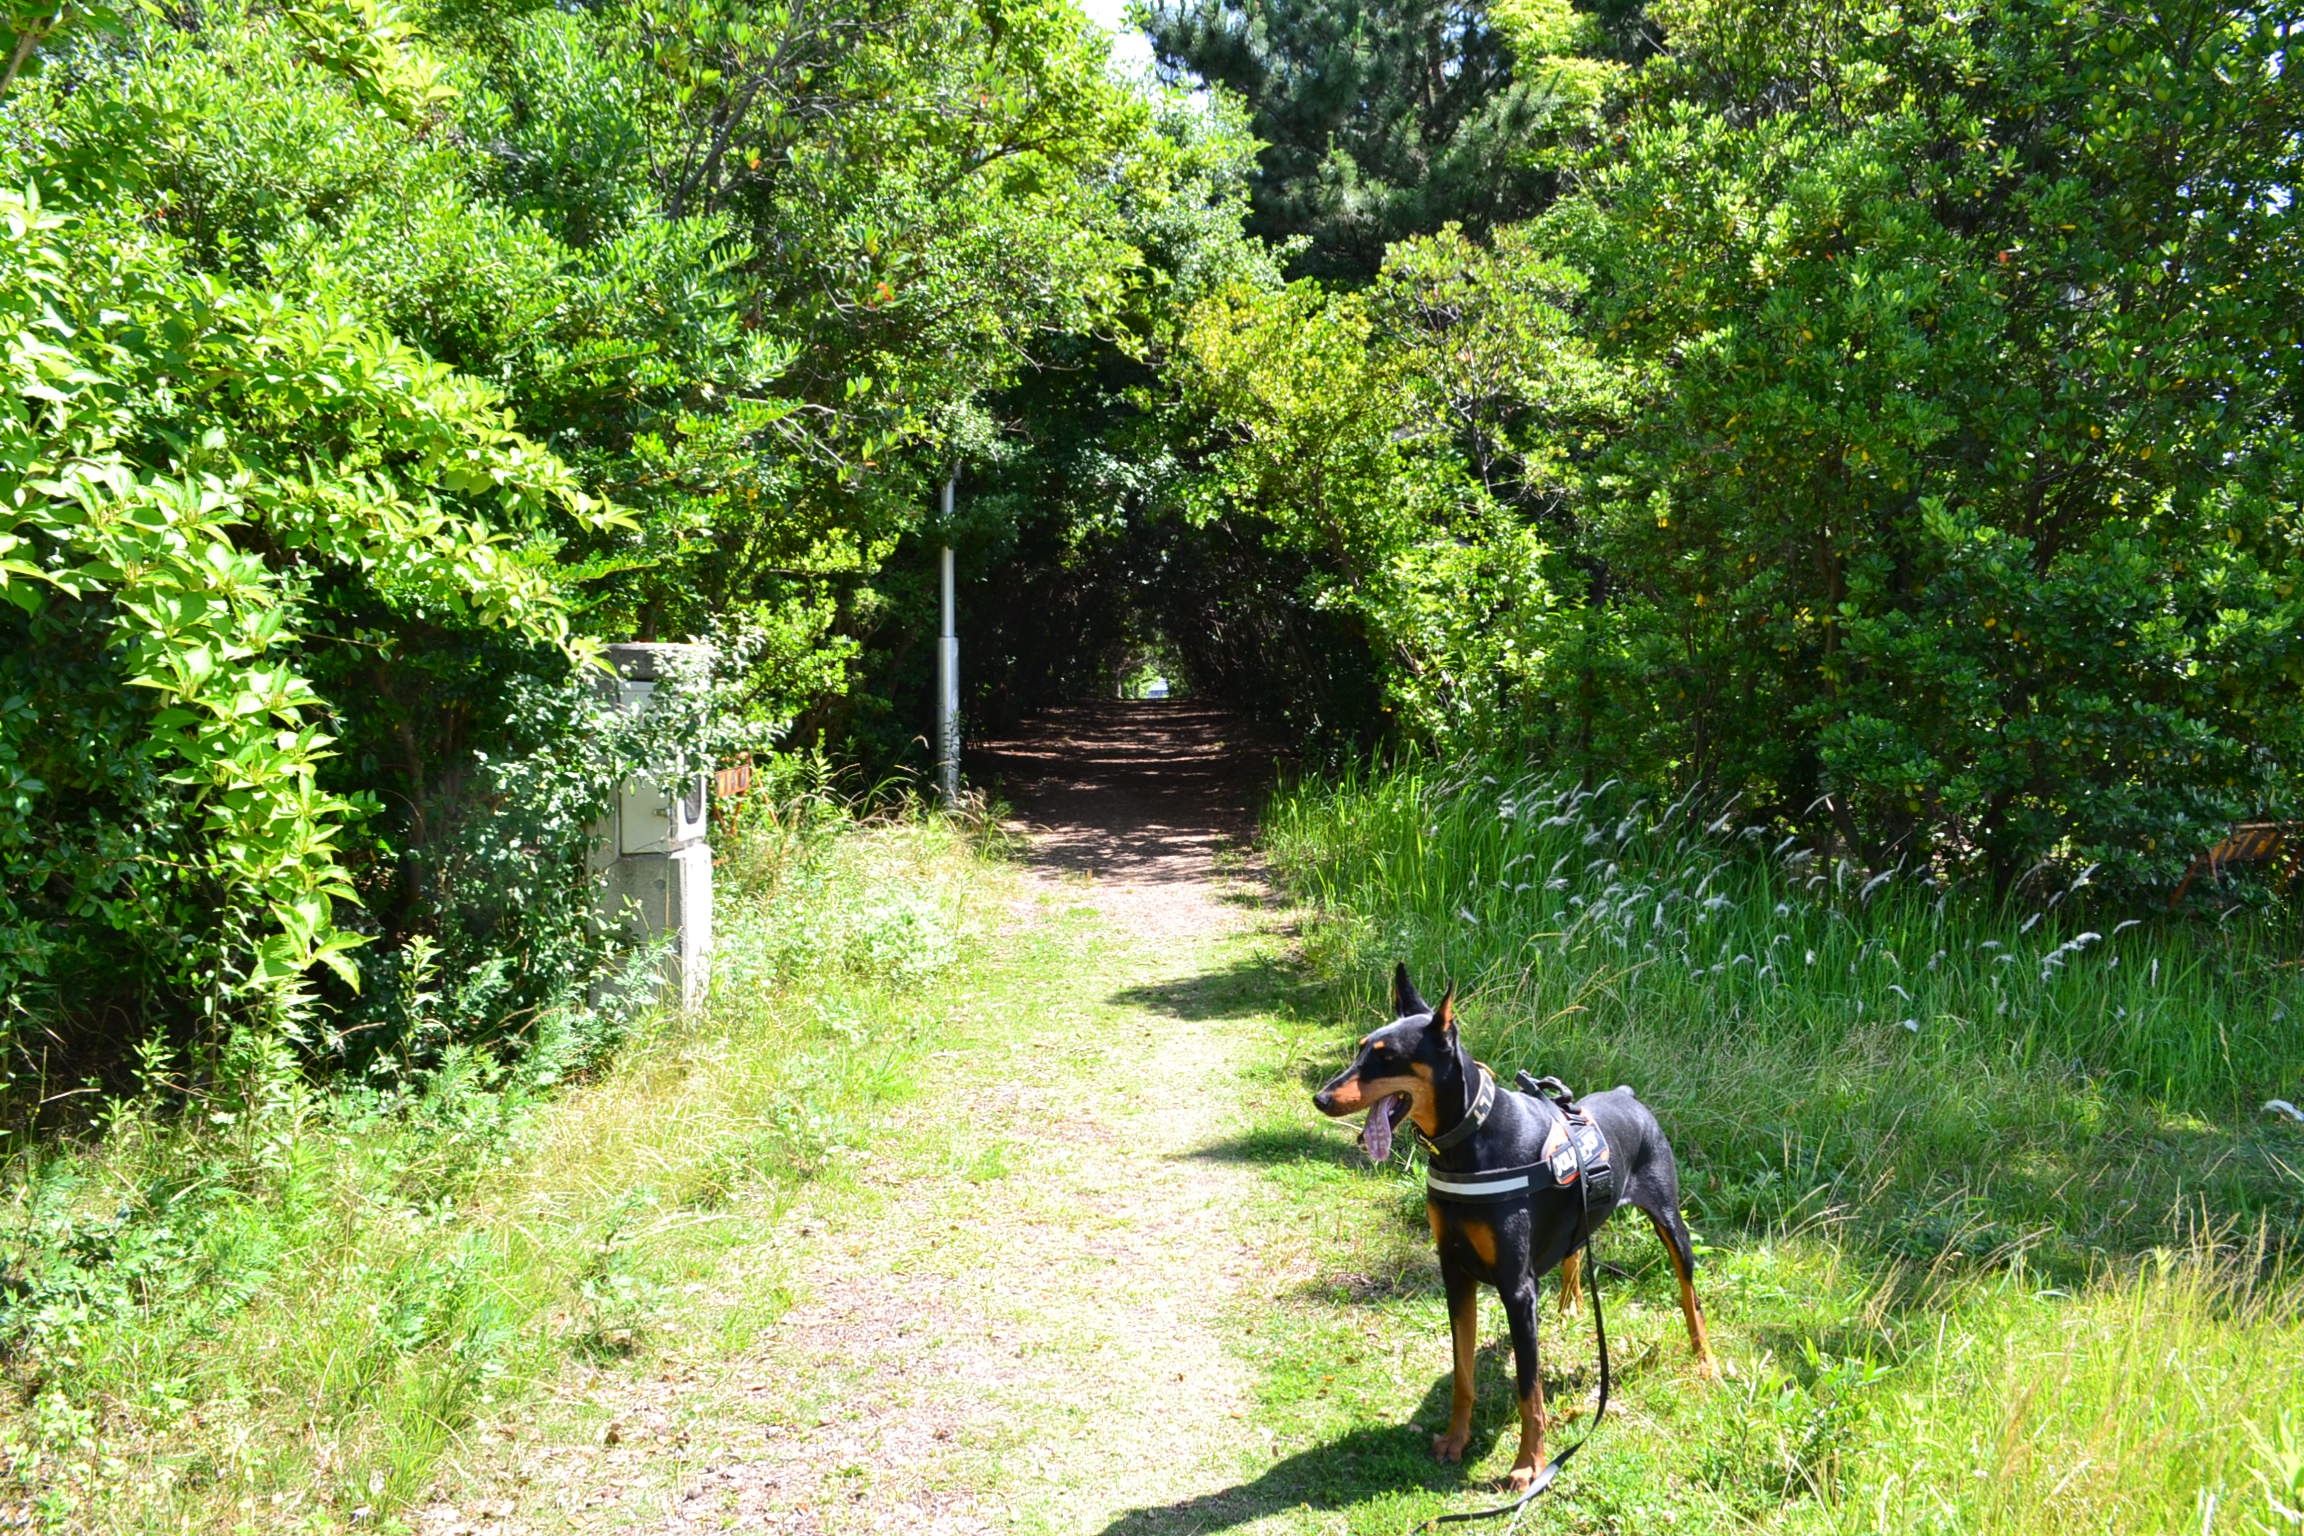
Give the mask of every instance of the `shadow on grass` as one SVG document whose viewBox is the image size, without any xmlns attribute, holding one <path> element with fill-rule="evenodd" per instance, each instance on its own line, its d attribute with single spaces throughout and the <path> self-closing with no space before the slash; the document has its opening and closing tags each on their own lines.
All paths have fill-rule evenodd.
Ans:
<svg viewBox="0 0 2304 1536">
<path fill-rule="evenodd" d="M 1493 1484 L 1468 1482 L 1461 1467 L 1435 1463 L 1430 1453 L 1431 1428 L 1445 1421 L 1452 1386 L 1446 1374 L 1437 1379 L 1408 1423 L 1354 1429 L 1326 1443 L 1283 1458 L 1250 1481 L 1197 1497 L 1127 1511 L 1105 1528 L 1099 1536 L 1172 1536 L 1234 1529 L 1283 1511 L 1304 1508 L 1323 1510 L 1347 1509 L 1392 1495 L 1419 1492 L 1441 1493 L 1494 1492 Z M 1470 1465 L 1487 1456 L 1515 1422 L 1500 1412 L 1477 1413 L 1464 1462 Z M 1511 1400 L 1503 1376 L 1509 1353 L 1493 1347 L 1482 1350 L 1480 1381 L 1483 1409 Z"/>
<path fill-rule="evenodd" d="M 1696 1224 L 1761 1238 L 1813 1231 L 1880 1275 L 1901 1271 L 1918 1306 L 1933 1292 L 1926 1280 L 2022 1270 L 2042 1283 L 2070 1288 L 2205 1229 L 2238 1239 L 2264 1225 L 2276 1236 L 2263 1250 L 2268 1271 L 2290 1261 L 2285 1233 L 2304 1215 L 2304 1189 L 2243 1117 L 2217 1121 L 2177 1116 L 2132 1098 L 2093 1107 L 2093 1125 L 2071 1124 L 2053 1100 L 1958 1092 L 1935 1085 L 1888 1084 L 1877 1096 L 1836 1103 L 1831 1121 L 1807 1106 L 1790 1104 L 1775 1114 L 1718 1102 L 1695 1101 L 1682 1114 L 1690 1214 Z"/>
<path fill-rule="evenodd" d="M 1302 980 L 1290 966 L 1265 958 L 1250 956 L 1196 975 L 1126 988 L 1112 994 L 1109 1000 L 1195 1022 L 1268 1016 L 1297 1020 L 1310 1016 L 1323 990 Z"/>
<path fill-rule="evenodd" d="M 1282 1127 L 1260 1127 L 1241 1135 L 1195 1149 L 1184 1155 L 1193 1160 L 1267 1167 L 1308 1162 L 1358 1169 L 1367 1163 L 1349 1128 L 1340 1130 L 1314 1119 L 1305 1124 Z M 1315 1113 L 1307 1106 L 1307 1118 Z"/>
</svg>

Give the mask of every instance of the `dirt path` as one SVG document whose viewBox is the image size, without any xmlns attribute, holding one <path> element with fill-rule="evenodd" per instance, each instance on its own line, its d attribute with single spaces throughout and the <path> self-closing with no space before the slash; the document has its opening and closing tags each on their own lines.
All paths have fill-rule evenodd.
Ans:
<svg viewBox="0 0 2304 1536">
<path fill-rule="evenodd" d="M 1186 705 L 1157 704 L 1065 710 L 1028 738 L 981 747 L 971 771 L 1009 796 L 1030 850 L 1032 906 L 1088 906 L 1106 921 L 1089 996 L 1048 996 L 1033 1027 L 978 1057 L 991 1087 L 973 1116 L 972 1133 L 1004 1148 L 1005 1178 L 962 1190 L 950 1180 L 910 1180 L 877 1222 L 881 1236 L 866 1262 L 825 1278 L 816 1298 L 786 1318 L 783 1345 L 809 1375 L 851 1374 L 859 1359 L 874 1362 L 838 1442 L 861 1447 L 882 1473 L 882 1497 L 849 1499 L 839 1529 L 1097 1532 L 1128 1508 L 1179 1500 L 1226 1480 L 1232 1461 L 1208 1456 L 1242 1408 L 1243 1378 L 1212 1328 L 1215 1315 L 1254 1259 L 1225 1220 L 1248 1197 L 1249 1169 L 1193 1159 L 1223 1133 L 1242 1042 L 1172 1006 L 1247 923 L 1237 887 L 1218 867 L 1251 833 L 1255 769 L 1227 716 Z M 944 1246 L 963 1224 L 995 1241 Z M 789 1447 L 803 1465 L 821 1452 L 801 1435 Z M 998 1487 L 1000 1505 L 988 1508 L 969 1483 Z"/>
<path fill-rule="evenodd" d="M 1242 722 L 1220 710 L 1182 700 L 1079 706 L 1050 713 L 1028 737 L 982 743 L 971 756 L 971 777 L 1004 794 L 1016 807 L 1019 828 L 1029 837 L 1032 864 L 1044 882 L 1068 874 L 1089 878 L 1088 901 L 1133 934 L 1183 939 L 1205 938 L 1237 928 L 1240 892 L 1218 869 L 1221 854 L 1245 850 L 1253 834 L 1257 801 L 1268 779 L 1268 755 Z"/>
<path fill-rule="evenodd" d="M 1014 806 L 1030 862 L 1011 916 L 993 941 L 1019 956 L 1010 976 L 969 1001 L 910 1124 L 879 1150 L 852 1197 L 820 1203 L 778 1240 L 802 1244 L 798 1299 L 763 1339 L 725 1360 L 672 1368 L 656 1381 L 620 1380 L 612 1367 L 577 1389 L 607 1422 L 594 1445 L 564 1445 L 518 1506 L 436 1509 L 425 1536 L 534 1530 L 1023 1533 L 1100 1533 L 1147 1509 L 1184 1509 L 1239 1477 L 1250 1379 L 1217 1332 L 1226 1303 L 1264 1266 L 1249 1229 L 1254 1169 L 1210 1151 L 1238 1126 L 1240 1077 L 1267 1043 L 1248 1015 L 1261 982 L 1253 878 L 1243 861 L 1262 765 L 1224 715 L 1174 703 L 1067 710 L 1029 739 L 987 744 L 970 765 Z"/>
</svg>

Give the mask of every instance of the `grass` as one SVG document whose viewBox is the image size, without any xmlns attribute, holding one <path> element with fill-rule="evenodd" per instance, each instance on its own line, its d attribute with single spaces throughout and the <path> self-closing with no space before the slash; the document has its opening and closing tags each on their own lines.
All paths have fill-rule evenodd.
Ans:
<svg viewBox="0 0 2304 1536">
<path fill-rule="evenodd" d="M 0 1511 L 54 1531 L 266 1531 L 383 1526 L 424 1494 L 468 1427 L 574 1361 L 627 1358 L 723 1271 L 729 1246 L 866 1155 L 886 1108 L 914 1091 L 940 1014 L 925 992 L 964 974 L 963 939 L 979 925 L 985 871 L 960 834 L 934 822 L 834 828 L 818 823 L 764 828 L 723 871 L 721 937 L 710 1004 L 697 1016 L 653 1015 L 590 1080 L 556 1091 L 466 1057 L 446 1064 L 424 1091 L 396 1099 L 310 1090 L 277 1073 L 257 1101 L 201 1114 L 153 1103 L 122 1103 L 81 1140 L 19 1153 L 7 1170 L 0 1220 L 0 1354 L 10 1398 L 0 1422 Z M 745 1338 L 786 1304 L 791 1276 L 752 1273 L 715 1319 L 728 1338 Z"/>
<path fill-rule="evenodd" d="M 1665 1269 L 1645 1236 L 1611 1235 L 1611 1323 L 1623 1330 L 1620 1412 L 1547 1514 L 1549 1528 L 1617 1531 L 2296 1532 L 2304 1391 L 2304 1284 L 2293 1239 L 2304 1208 L 2304 1134 L 2260 1105 L 2304 1086 L 2297 975 L 2271 922 L 2081 925 L 2082 890 L 2048 891 L 2029 910 L 1995 913 L 1902 877 L 1818 868 L 1727 823 L 1539 780 L 1405 772 L 1285 791 L 1266 822 L 1274 866 L 1310 912 L 1305 947 L 1317 974 L 1353 1014 L 1374 1018 L 1392 957 L 1461 983 L 1474 1048 L 1501 1071 L 1527 1066 L 1587 1087 L 1634 1082 L 1680 1148 L 1715 1331 L 1741 1375 L 1710 1391 L 1688 1381 Z M 1335 1362 L 1412 1336 L 1431 1382 L 1417 1416 L 1439 1416 L 1437 1301 L 1417 1187 L 1403 1174 L 1380 1203 L 1385 1221 L 1331 1234 L 1292 1322 L 1262 1329 L 1268 1398 L 1312 1454 L 1383 1419 L 1398 1387 L 1345 1384 Z M 1361 1466 L 1349 1529 L 1388 1530 L 1426 1502 L 1405 1491 L 1418 1436 L 1376 1437 Z M 1268 1173 L 1302 1207 L 1367 1203 L 1360 1178 L 1332 1161 L 1277 1154 Z M 1311 1028 L 1289 1073 L 1298 1092 L 1343 1058 L 1334 1028 Z M 1547 1324 L 1570 1367 L 1557 1388 L 1589 1391 L 1589 1340 Z M 1483 1419 L 1496 1465 L 1509 1455 L 1501 1374 Z"/>
<path fill-rule="evenodd" d="M 2002 916 L 1853 872 L 1815 871 L 1740 836 L 1594 797 L 1480 778 L 1366 780 L 1284 794 L 1268 826 L 1274 865 L 1302 902 L 1300 958 L 1236 933 L 1152 946 L 1049 891 L 1020 930 L 1012 888 L 945 827 L 765 825 L 731 859 L 718 988 L 701 1017 L 654 1019 L 588 1079 L 552 1090 L 455 1062 L 422 1094 L 392 1102 L 275 1087 L 226 1123 L 127 1103 L 81 1142 L 18 1157 L 0 1222 L 8 1411 L 0 1420 L 0 1513 L 51 1531 L 404 1530 L 427 1495 L 605 1530 L 650 1519 L 704 1467 L 769 1466 L 832 1519 L 914 1497 L 1021 1532 L 1395 1536 L 1431 1515 L 1486 1503 L 1513 1450 L 1509 1352 L 1491 1301 L 1471 1464 L 1436 1467 L 1426 1445 L 1446 1406 L 1445 1327 L 1415 1171 L 1369 1170 L 1304 1100 L 1374 1017 L 1393 955 L 1466 983 L 1465 1013 L 1486 1060 L 1642 1088 L 1682 1150 L 1715 1343 L 1738 1374 L 1716 1387 L 1693 1378 L 1669 1270 L 1646 1232 L 1612 1226 L 1600 1247 L 1618 1386 L 1607 1425 L 1522 1528 L 1577 1532 L 2298 1533 L 2304 1487 L 2304 1298 L 2291 1245 L 2304 1204 L 2304 1134 L 2258 1104 L 2298 1094 L 2292 972 L 2270 927 L 2145 924 L 2081 944 L 2083 891 Z M 1546 1315 L 1546 1374 L 1556 1407 L 1593 1388 L 1589 1333 Z M 938 1074 L 1016 1089 L 899 1115 Z M 1205 1145 L 1179 1149 L 1172 1086 L 1193 1084 Z M 888 1314 L 805 1329 L 802 1299 Z M 878 1437 L 939 1447 L 913 1463 L 875 1460 Z M 614 1421 L 653 1439 L 604 1446 Z"/>
</svg>

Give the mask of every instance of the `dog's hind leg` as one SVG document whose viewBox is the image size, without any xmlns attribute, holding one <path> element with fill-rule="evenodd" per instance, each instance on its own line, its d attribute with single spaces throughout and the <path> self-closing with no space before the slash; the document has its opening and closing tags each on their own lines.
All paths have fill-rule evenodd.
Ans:
<svg viewBox="0 0 2304 1536">
<path fill-rule="evenodd" d="M 1680 1290 L 1681 1302 L 1700 1376 L 1717 1377 L 1721 1371 L 1710 1347 L 1703 1309 L 1693 1286 L 1695 1259 L 1692 1241 L 1680 1210 L 1680 1186 L 1676 1158 L 1660 1132 L 1650 1136 L 1641 1159 L 1627 1183 L 1623 1199 L 1643 1212 L 1667 1250 Z"/>
<path fill-rule="evenodd" d="M 1680 1160 L 1654 1125 L 1654 1117 L 1647 1117 L 1647 1139 L 1624 1187 L 1624 1204 L 1637 1204 L 1673 1261 L 1673 1278 L 1680 1281 L 1680 1315 L 1689 1319 L 1689 1343 L 1696 1351 L 1696 1374 L 1714 1378 L 1722 1371 L 1712 1353 L 1712 1337 L 1705 1329 L 1705 1302 L 1696 1300 L 1696 1245 L 1689 1238 L 1689 1224 L 1680 1217 Z"/>
<path fill-rule="evenodd" d="M 1662 1207 L 1661 1211 L 1643 1206 L 1643 1211 L 1667 1249 L 1679 1286 L 1682 1306 L 1700 1376 L 1717 1377 L 1721 1371 L 1710 1347 L 1703 1309 L 1693 1285 L 1694 1256 L 1691 1238 L 1676 1204 Z"/>
<path fill-rule="evenodd" d="M 1460 1461 L 1469 1438 L 1475 1398 L 1475 1375 L 1478 1340 L 1478 1283 L 1467 1274 L 1451 1272 L 1442 1266 L 1450 1317 L 1453 1365 L 1450 1420 L 1448 1430 L 1432 1439 L 1432 1454 L 1443 1463 Z"/>
<path fill-rule="evenodd" d="M 1582 1269 L 1583 1249 L 1579 1247 L 1567 1255 L 1558 1266 L 1559 1284 L 1558 1310 L 1564 1316 L 1581 1306 L 1583 1298 Z"/>
</svg>

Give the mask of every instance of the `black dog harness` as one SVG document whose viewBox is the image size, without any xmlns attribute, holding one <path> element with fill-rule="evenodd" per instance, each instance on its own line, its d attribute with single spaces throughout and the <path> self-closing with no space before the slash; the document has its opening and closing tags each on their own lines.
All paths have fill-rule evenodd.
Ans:
<svg viewBox="0 0 2304 1536">
<path fill-rule="evenodd" d="M 1536 1079 L 1524 1072 L 1518 1074 L 1518 1092 L 1553 1112 L 1553 1121 L 1538 1162 L 1497 1169 L 1442 1173 L 1427 1165 L 1427 1194 L 1432 1200 L 1455 1205 L 1496 1205 L 1529 1199 L 1539 1188 L 1568 1188 L 1581 1182 L 1586 1218 L 1614 1210 L 1618 1179 L 1604 1135 L 1575 1101 L 1573 1094 L 1557 1078 Z M 1482 1082 L 1465 1117 L 1436 1139 L 1416 1134 L 1429 1153 L 1443 1152 L 1474 1135 L 1492 1114 L 1497 1092 L 1496 1081 L 1486 1065 L 1477 1063 Z"/>
<path fill-rule="evenodd" d="M 1416 1529 L 1420 1534 L 1440 1525 L 1481 1520 L 1509 1514 L 1515 1523 L 1528 1504 L 1551 1485 L 1570 1458 L 1585 1446 L 1605 1416 L 1609 1397 L 1610 1369 L 1596 1268 L 1589 1260 L 1591 1230 L 1615 1207 L 1618 1178 L 1604 1136 L 1563 1083 L 1552 1077 L 1538 1079 L 1523 1071 L 1515 1076 L 1520 1094 L 1555 1111 L 1539 1162 L 1514 1167 L 1440 1175 L 1427 1164 L 1427 1198 L 1448 1204 L 1486 1206 L 1532 1199 L 1539 1188 L 1582 1186 L 1585 1229 L 1582 1245 L 1595 1325 L 1599 1375 L 1598 1401 L 1593 1420 L 1577 1443 L 1552 1457 L 1515 1501 L 1495 1507 L 1432 1517 Z M 1418 1137 L 1430 1153 L 1444 1151 L 1473 1136 L 1494 1110 L 1496 1082 L 1486 1065 L 1478 1063 L 1482 1083 L 1465 1117 L 1438 1138 Z"/>
</svg>

